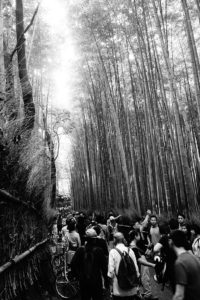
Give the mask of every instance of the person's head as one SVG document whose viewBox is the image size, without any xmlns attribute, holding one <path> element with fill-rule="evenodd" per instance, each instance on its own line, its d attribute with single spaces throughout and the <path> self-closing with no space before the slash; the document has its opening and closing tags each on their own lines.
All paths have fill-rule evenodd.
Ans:
<svg viewBox="0 0 200 300">
<path fill-rule="evenodd" d="M 101 215 L 97 215 L 96 218 L 96 222 L 100 224 L 106 224 L 106 222 L 105 218 Z"/>
<path fill-rule="evenodd" d="M 114 225 L 116 222 L 116 220 L 114 216 L 110 216 L 110 218 L 109 219 L 111 224 Z"/>
<path fill-rule="evenodd" d="M 188 239 L 192 238 L 191 237 L 190 227 L 189 224 L 185 223 L 182 223 L 180 227 L 180 230 L 183 231 L 187 238 Z"/>
<path fill-rule="evenodd" d="M 87 251 L 94 247 L 96 244 L 97 233 L 96 232 L 93 228 L 90 228 L 86 230 L 85 233 L 85 240 L 86 242 L 85 247 L 87 248 L 85 248 Z"/>
<path fill-rule="evenodd" d="M 173 218 L 171 219 L 170 219 L 169 223 L 170 231 L 177 230 L 179 226 L 178 220 Z"/>
<path fill-rule="evenodd" d="M 142 220 L 142 218 L 138 216 L 137 216 L 134 221 L 133 224 L 133 228 L 136 229 L 140 229 L 141 224 L 140 223 Z"/>
<path fill-rule="evenodd" d="M 81 211 L 79 214 L 79 217 L 84 218 L 85 218 L 85 216 L 84 212 Z"/>
<path fill-rule="evenodd" d="M 171 247 L 173 248 L 176 253 L 177 253 L 179 249 L 185 249 L 187 246 L 187 240 L 186 236 L 184 232 L 180 230 L 176 230 L 174 231 L 170 234 L 170 238 L 169 239 Z"/>
<path fill-rule="evenodd" d="M 177 218 L 179 224 L 181 227 L 181 224 L 185 222 L 185 215 L 181 213 L 178 213 Z"/>
<path fill-rule="evenodd" d="M 120 243 L 126 244 L 125 243 L 125 239 L 123 233 L 119 232 L 115 233 L 113 237 L 114 239 L 114 245 L 116 245 Z"/>
<path fill-rule="evenodd" d="M 164 223 L 159 224 L 159 228 L 161 236 L 162 235 L 168 235 L 170 231 L 170 228 L 168 223 L 166 222 L 162 222 Z"/>
<path fill-rule="evenodd" d="M 97 234 L 95 230 L 93 229 L 95 228 L 90 228 L 86 230 L 85 235 L 87 240 L 93 239 L 97 237 Z"/>
<path fill-rule="evenodd" d="M 195 236 L 200 235 L 200 225 L 194 224 L 192 224 L 190 230 L 192 235 Z"/>
<path fill-rule="evenodd" d="M 188 233 L 188 227 L 186 223 L 182 223 L 180 229 L 182 231 L 186 234 Z"/>
<path fill-rule="evenodd" d="M 155 227 L 156 226 L 158 222 L 157 217 L 156 215 L 151 215 L 150 220 L 150 222 L 151 226 Z"/>
<path fill-rule="evenodd" d="M 74 216 L 77 220 L 78 219 L 80 214 L 79 214 L 78 210 L 77 212 L 75 212 Z"/>
<path fill-rule="evenodd" d="M 108 214 L 108 220 L 110 217 L 111 216 L 115 217 L 114 216 L 114 212 L 112 211 L 111 210 Z"/>
<path fill-rule="evenodd" d="M 93 225 L 93 228 L 96 232 L 97 236 L 99 236 L 101 232 L 101 229 L 99 225 L 95 225 L 94 227 Z"/>
<path fill-rule="evenodd" d="M 68 227 L 67 227 L 69 231 L 70 232 L 74 231 L 76 227 L 76 221 L 73 219 L 71 219 L 68 224 Z"/>
<path fill-rule="evenodd" d="M 138 229 L 134 229 L 130 231 L 129 234 L 129 239 L 130 243 L 132 241 L 139 241 L 140 239 L 140 231 Z"/>
</svg>

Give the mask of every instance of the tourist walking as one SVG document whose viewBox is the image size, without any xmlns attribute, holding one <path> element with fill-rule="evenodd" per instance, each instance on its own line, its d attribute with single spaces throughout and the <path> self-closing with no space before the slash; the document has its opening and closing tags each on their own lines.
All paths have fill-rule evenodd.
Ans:
<svg viewBox="0 0 200 300">
<path fill-rule="evenodd" d="M 103 284 L 107 288 L 109 287 L 109 283 L 107 275 L 107 260 L 104 254 L 102 249 L 98 247 L 96 243 L 97 237 L 96 231 L 91 228 L 86 231 L 86 242 L 85 246 L 80 247 L 76 252 L 71 262 L 71 267 L 72 273 L 78 278 L 80 286 L 80 292 L 82 300 L 103 300 Z M 104 283 L 102 282 L 104 278 Z"/>
<path fill-rule="evenodd" d="M 133 300 L 137 294 L 138 292 L 138 280 L 136 280 L 134 285 L 131 287 L 127 289 L 122 288 L 122 287 L 119 282 L 119 271 L 122 258 L 122 254 L 128 254 L 132 262 L 133 262 L 136 274 L 136 279 L 139 279 L 140 274 L 139 271 L 135 255 L 133 251 L 129 248 L 125 246 L 125 242 L 124 235 L 120 232 L 118 232 L 113 235 L 115 248 L 111 249 L 109 253 L 108 274 L 109 279 L 110 277 L 110 287 L 113 299 L 114 300 Z M 124 276 L 124 280 L 126 280 L 127 279 L 125 273 L 121 275 Z"/>
</svg>

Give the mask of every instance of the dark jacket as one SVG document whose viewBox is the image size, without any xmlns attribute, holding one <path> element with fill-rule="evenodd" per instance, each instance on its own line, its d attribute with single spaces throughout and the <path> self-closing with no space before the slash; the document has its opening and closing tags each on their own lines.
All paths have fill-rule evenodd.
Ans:
<svg viewBox="0 0 200 300">
<path fill-rule="evenodd" d="M 103 275 L 105 283 L 108 287 L 107 268 L 107 260 L 101 248 L 97 246 L 96 241 L 96 239 L 89 239 L 85 246 L 81 247 L 78 249 L 73 257 L 71 264 L 71 268 L 72 272 L 78 279 L 80 283 L 80 286 L 89 285 L 94 287 L 94 286 L 99 289 L 102 289 L 102 278 L 101 274 Z M 90 265 L 91 270 L 88 270 L 88 269 Z"/>
</svg>

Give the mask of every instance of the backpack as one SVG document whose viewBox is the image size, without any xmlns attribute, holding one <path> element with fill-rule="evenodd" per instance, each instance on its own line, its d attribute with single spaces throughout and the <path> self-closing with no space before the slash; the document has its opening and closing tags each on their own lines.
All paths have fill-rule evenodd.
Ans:
<svg viewBox="0 0 200 300">
<path fill-rule="evenodd" d="M 115 248 L 116 251 L 120 254 L 121 258 L 119 265 L 118 274 L 116 274 L 116 275 L 118 282 L 119 287 L 123 290 L 128 290 L 133 288 L 134 287 L 138 286 L 139 282 L 137 274 L 136 269 L 134 262 L 130 256 L 129 254 L 130 249 L 128 247 L 128 254 L 127 252 L 123 252 L 123 254 L 119 249 Z"/>
</svg>

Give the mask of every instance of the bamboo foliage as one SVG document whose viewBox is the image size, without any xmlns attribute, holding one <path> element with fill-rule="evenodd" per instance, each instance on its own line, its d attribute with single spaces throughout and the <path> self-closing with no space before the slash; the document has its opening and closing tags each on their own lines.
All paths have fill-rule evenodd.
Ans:
<svg viewBox="0 0 200 300">
<path fill-rule="evenodd" d="M 75 207 L 80 209 L 85 207 L 102 211 L 112 208 L 119 212 L 129 208 L 130 214 L 141 214 L 149 207 L 158 213 L 166 213 L 170 215 L 179 210 L 190 212 L 199 209 L 199 149 L 199 49 L 197 25 L 199 15 L 199 6 L 196 0 L 190 6 L 191 14 L 186 0 L 176 1 L 142 1 L 128 0 L 124 1 L 104 0 L 87 2 L 83 0 L 75 10 L 72 6 L 71 12 L 72 20 L 83 57 L 80 61 L 83 76 L 78 90 L 81 95 L 82 119 L 79 123 L 73 137 L 74 143 L 74 158 L 71 171 L 72 194 Z M 181 44 L 178 35 L 182 40 Z"/>
</svg>

